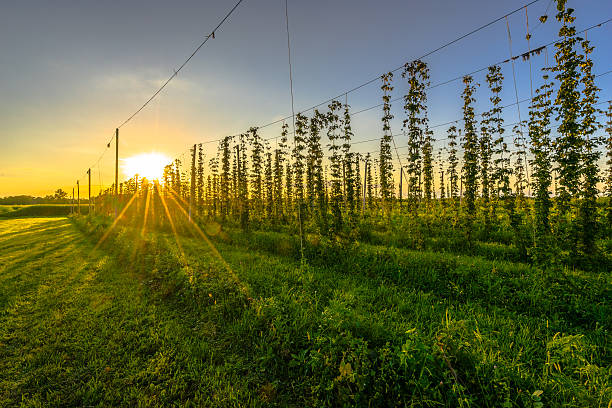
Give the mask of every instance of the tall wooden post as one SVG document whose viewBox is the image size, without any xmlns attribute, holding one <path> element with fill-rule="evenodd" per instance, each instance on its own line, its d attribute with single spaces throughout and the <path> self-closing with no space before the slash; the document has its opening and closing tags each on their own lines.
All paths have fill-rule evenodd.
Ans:
<svg viewBox="0 0 612 408">
<path fill-rule="evenodd" d="M 115 171 L 115 204 L 114 208 L 115 212 L 115 218 L 117 217 L 118 197 L 118 154 L 119 134 L 119 130 L 120 129 L 116 128 L 115 139 L 116 152 Z"/>
<path fill-rule="evenodd" d="M 402 207 L 402 202 L 403 184 L 403 169 L 400 165 L 400 174 L 399 193 L 399 198 L 400 210 Z"/>
<path fill-rule="evenodd" d="M 362 210 L 362 215 L 364 214 L 366 205 L 366 200 L 367 182 L 367 178 L 369 165 L 369 161 L 367 160 L 365 161 L 364 170 L 364 178 L 363 191 Z"/>
<path fill-rule="evenodd" d="M 346 178 L 345 161 L 343 161 L 342 164 L 342 185 L 343 197 L 343 201 L 345 204 L 347 200 L 346 193 Z"/>
<path fill-rule="evenodd" d="M 116 152 L 115 159 L 116 157 L 115 164 L 115 196 L 118 196 L 118 154 L 119 134 L 119 130 L 118 128 L 116 129 L 115 138 Z"/>
<path fill-rule="evenodd" d="M 192 218 L 192 210 L 195 192 L 196 190 L 196 171 L 195 167 L 196 161 L 196 146 L 194 143 L 192 153 L 191 162 L 190 177 L 191 175 L 190 185 L 189 212 L 189 222 Z"/>
<path fill-rule="evenodd" d="M 80 187 L 79 180 L 77 180 L 77 214 L 81 215 L 80 214 Z"/>
<path fill-rule="evenodd" d="M 73 186 L 72 193 L 71 210 L 72 215 L 74 212 L 74 207 L 75 193 L 74 188 Z"/>
<path fill-rule="evenodd" d="M 88 177 L 88 215 L 91 215 L 92 211 L 91 198 L 91 171 L 90 167 L 87 171 Z"/>
</svg>

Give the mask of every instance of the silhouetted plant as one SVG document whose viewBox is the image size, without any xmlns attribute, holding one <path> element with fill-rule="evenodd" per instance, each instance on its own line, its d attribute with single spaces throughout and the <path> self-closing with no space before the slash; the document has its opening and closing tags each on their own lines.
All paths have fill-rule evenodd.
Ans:
<svg viewBox="0 0 612 408">
<path fill-rule="evenodd" d="M 544 84 L 537 90 L 530 107 L 529 117 L 529 134 L 531 142 L 530 150 L 533 156 L 532 160 L 534 195 L 534 209 L 535 213 L 534 222 L 534 250 L 532 254 L 537 262 L 545 262 L 548 258 L 548 249 L 550 245 L 550 224 L 549 215 L 552 204 L 549 191 L 552 181 L 551 175 L 552 161 L 552 143 L 550 135 L 550 117 L 552 112 L 551 97 L 553 90 L 553 83 L 548 81 L 548 75 L 543 75 Z"/>
<path fill-rule="evenodd" d="M 250 192 L 252 204 L 252 207 L 256 217 L 262 217 L 263 211 L 263 183 L 262 179 L 264 154 L 263 149 L 263 145 L 259 136 L 257 127 L 251 127 L 248 132 L 249 141 L 251 146 L 251 160 L 250 183 Z"/>
<path fill-rule="evenodd" d="M 198 146 L 198 152 L 197 175 L 197 200 L 198 216 L 203 216 L 204 202 L 205 199 L 204 194 L 204 156 L 202 144 L 200 143 Z"/>
<path fill-rule="evenodd" d="M 274 152 L 273 179 L 274 177 L 274 212 L 277 220 L 281 218 L 284 212 L 283 209 L 283 190 L 284 192 L 283 184 L 284 164 L 286 160 L 288 125 L 284 122 L 281 129 L 280 141 Z"/>
<path fill-rule="evenodd" d="M 390 94 L 394 87 L 390 86 L 394 74 L 390 72 L 381 76 L 383 83 L 381 87 L 383 94 L 383 115 L 382 119 L 383 127 L 383 136 L 380 143 L 379 162 L 379 167 L 380 175 L 379 175 L 381 195 L 383 210 L 389 216 L 394 195 L 393 186 L 393 168 L 391 150 L 392 133 L 391 132 L 390 122 L 393 117 L 390 112 Z"/>
<path fill-rule="evenodd" d="M 606 160 L 607 168 L 607 175 L 605 183 L 605 191 L 608 198 L 606 216 L 607 214 L 607 222 L 610 231 L 612 224 L 612 101 L 610 101 L 607 112 L 606 132 L 607 135 L 605 141 L 607 162 Z"/>
<path fill-rule="evenodd" d="M 423 153 L 430 150 L 431 145 L 426 148 L 425 141 L 427 124 L 426 105 L 427 98 L 426 93 L 426 89 L 429 85 L 429 71 L 426 63 L 416 60 L 405 64 L 402 74 L 404 78 L 408 77 L 409 88 L 407 93 L 404 97 L 404 110 L 407 116 L 403 123 L 403 128 L 406 129 L 408 137 L 408 147 L 409 151 L 408 156 L 407 172 L 408 194 L 408 206 L 411 211 L 416 211 L 417 206 L 422 194 L 421 189 L 421 178 Z"/>
<path fill-rule="evenodd" d="M 464 157 L 463 161 L 464 191 L 466 206 L 466 232 L 469 240 L 471 239 L 472 231 L 472 225 L 474 221 L 476 210 L 475 202 L 478 189 L 479 164 L 478 145 L 478 137 L 475 130 L 475 118 L 473 104 L 475 101 L 473 95 L 475 87 L 471 76 L 466 76 L 462 79 L 465 86 L 462 96 L 464 101 L 463 110 L 464 129 L 463 140 Z"/>
<path fill-rule="evenodd" d="M 343 166 L 344 172 L 343 176 L 345 188 L 344 194 L 345 198 L 345 205 L 349 220 L 352 222 L 354 221 L 356 206 L 356 199 L 359 199 L 358 194 L 356 198 L 356 190 L 359 184 L 359 175 L 355 175 L 354 162 L 354 155 L 351 151 L 351 140 L 354 134 L 353 133 L 351 125 L 351 119 L 349 111 L 349 104 L 344 104 L 343 129 L 343 142 L 342 146 L 343 158 Z"/>
<path fill-rule="evenodd" d="M 342 158 L 340 154 L 341 145 L 337 141 L 341 138 L 340 131 L 340 122 L 339 111 L 342 107 L 341 103 L 337 101 L 332 101 L 329 105 L 329 112 L 327 116 L 328 130 L 327 135 L 330 142 L 328 146 L 330 153 L 330 164 L 331 186 L 329 202 L 333 221 L 331 225 L 332 232 L 337 234 L 342 229 L 342 213 L 341 208 L 343 196 L 342 193 Z"/>
<path fill-rule="evenodd" d="M 458 130 L 454 125 L 448 129 L 449 149 L 448 165 L 449 190 L 448 194 L 453 208 L 455 212 L 455 223 L 457 221 L 459 206 L 458 164 L 457 149 L 457 144 Z"/>
<path fill-rule="evenodd" d="M 574 9 L 566 9 L 566 0 L 556 0 L 558 12 L 555 19 L 563 24 L 558 34 L 561 39 L 554 45 L 557 49 L 555 55 L 556 65 L 551 68 L 559 84 L 559 88 L 555 100 L 555 111 L 560 122 L 557 130 L 559 135 L 554 142 L 558 178 L 557 197 L 557 206 L 561 216 L 566 215 L 569 210 L 572 197 L 577 197 L 580 191 L 581 161 L 584 144 L 581 136 L 580 113 L 579 105 L 580 101 L 580 93 L 578 88 L 581 78 L 580 66 L 584 61 L 574 48 L 580 39 L 576 35 L 576 28 L 570 24 L 576 19 L 572 16 Z"/>
</svg>

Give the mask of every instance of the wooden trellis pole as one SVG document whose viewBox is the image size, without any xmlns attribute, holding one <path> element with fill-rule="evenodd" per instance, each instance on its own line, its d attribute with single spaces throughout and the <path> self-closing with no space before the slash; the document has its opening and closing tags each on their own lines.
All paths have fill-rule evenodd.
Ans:
<svg viewBox="0 0 612 408">
<path fill-rule="evenodd" d="M 92 211 L 91 196 L 91 169 L 90 167 L 87 171 L 88 177 L 88 215 L 91 215 Z"/>
<path fill-rule="evenodd" d="M 115 144 L 116 148 L 115 163 L 115 203 L 114 207 L 115 214 L 115 218 L 117 217 L 118 197 L 118 156 L 119 134 L 119 130 L 120 129 L 116 128 L 115 137 Z"/>
</svg>

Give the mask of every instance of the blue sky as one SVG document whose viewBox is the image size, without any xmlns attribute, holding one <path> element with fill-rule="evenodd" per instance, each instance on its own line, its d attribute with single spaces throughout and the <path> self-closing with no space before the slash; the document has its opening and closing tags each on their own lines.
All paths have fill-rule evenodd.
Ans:
<svg viewBox="0 0 612 408">
<path fill-rule="evenodd" d="M 84 180 L 86 168 L 98 159 L 116 126 L 134 112 L 174 71 L 233 5 L 233 0 L 163 2 L 159 1 L 57 1 L 4 2 L 0 16 L 0 124 L 0 196 L 16 194 L 48 194 L 60 187 L 69 191 L 77 178 Z M 155 150 L 171 156 L 183 153 L 189 145 L 244 131 L 251 126 L 266 123 L 290 114 L 284 0 L 245 0 L 214 38 L 210 40 L 152 104 L 121 130 L 121 153 L 124 157 Z M 417 57 L 473 29 L 525 4 L 524 0 L 407 1 L 391 0 L 367 1 L 289 1 L 289 10 L 294 72 L 295 105 L 298 111 L 326 100 Z M 509 58 L 506 22 L 501 21 L 425 59 L 430 66 L 433 85 Z M 462 82 L 456 81 L 429 91 L 430 124 L 434 125 L 460 118 Z M 528 8 L 532 49 L 555 40 L 558 25 L 554 19 L 554 2 L 541 0 Z M 583 29 L 612 17 L 612 3 L 608 0 L 569 0 L 568 6 L 576 8 L 576 28 Z M 594 56 L 596 74 L 612 70 L 612 49 L 607 45 L 612 33 L 612 22 L 587 33 L 596 48 Z M 354 117 L 355 141 L 380 137 L 380 108 Z M 527 50 L 525 11 L 509 16 L 514 55 Z M 354 111 L 380 103 L 379 82 L 348 95 L 348 101 Z M 530 96 L 529 63 L 518 59 L 516 65 L 518 99 Z M 93 170 L 94 181 L 111 184 L 113 164 L 110 151 Z M 504 64 L 504 105 L 515 101 L 511 64 Z M 477 92 L 477 113 L 488 108 L 486 85 L 483 72 L 474 76 L 481 85 Z M 597 78 L 602 101 L 612 99 L 612 74 Z M 533 87 L 538 87 L 545 53 L 531 60 Z M 401 130 L 402 111 L 399 101 L 393 107 L 393 133 Z M 401 96 L 407 87 L 397 72 L 393 97 Z M 515 107 L 504 112 L 507 122 L 514 122 L 519 115 Z M 359 151 L 376 150 L 376 141 L 354 146 Z M 262 131 L 265 138 L 278 135 L 279 125 Z M 540 26 L 537 19 L 548 8 L 549 22 Z M 436 137 L 443 138 L 447 127 L 436 128 Z M 527 117 L 527 103 L 520 105 L 523 119 Z M 549 58 L 552 63 L 554 49 L 549 48 Z"/>
</svg>

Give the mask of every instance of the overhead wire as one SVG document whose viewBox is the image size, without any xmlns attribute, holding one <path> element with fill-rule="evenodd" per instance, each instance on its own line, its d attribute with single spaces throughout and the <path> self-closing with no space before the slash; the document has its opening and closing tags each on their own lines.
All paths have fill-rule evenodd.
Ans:
<svg viewBox="0 0 612 408">
<path fill-rule="evenodd" d="M 211 38 L 215 39 L 215 32 L 217 32 L 224 23 L 244 0 L 239 0 L 210 33 L 204 39 L 195 49 L 190 55 L 173 73 L 159 88 L 148 100 L 129 117 L 116 128 L 121 128 L 144 109 L 178 74 L 197 53 L 208 41 Z"/>
<path fill-rule="evenodd" d="M 502 20 L 507 17 L 516 13 L 531 5 L 540 1 L 541 0 L 534 0 L 481 26 L 453 40 L 449 41 L 438 47 L 422 55 L 415 59 L 423 59 L 436 53 L 474 34 L 479 31 L 488 27 Z M 300 110 L 298 113 L 302 113 L 310 111 L 341 97 L 346 94 L 354 92 L 381 79 L 379 75 L 350 89 L 343 92 L 336 96 L 305 109 Z M 273 121 L 257 127 L 262 128 L 270 126 L 291 118 L 291 116 L 287 116 Z M 405 63 L 395 68 L 388 72 L 397 72 L 405 66 Z"/>
<path fill-rule="evenodd" d="M 120 124 L 115 129 L 120 129 L 129 122 L 137 115 L 152 101 L 158 96 L 161 92 L 178 74 L 189 62 L 208 41 L 210 39 L 215 38 L 215 34 L 244 0 L 239 0 L 225 15 L 214 28 L 194 50 L 178 68 L 174 70 L 172 75 L 155 91 L 151 97 L 132 114 Z M 96 162 L 99 163 L 103 156 L 110 147 L 110 143 L 115 139 L 116 135 L 115 131 L 113 131 L 113 135 L 106 144 L 106 148 Z"/>
</svg>

